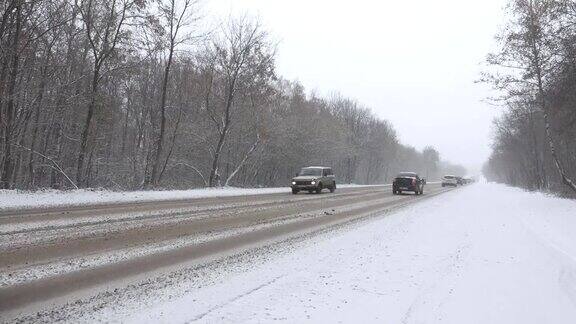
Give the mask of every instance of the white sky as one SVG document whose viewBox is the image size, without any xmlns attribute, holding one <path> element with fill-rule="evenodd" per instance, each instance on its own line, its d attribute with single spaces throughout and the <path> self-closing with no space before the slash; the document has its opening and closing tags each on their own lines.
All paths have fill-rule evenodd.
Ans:
<svg viewBox="0 0 576 324">
<path fill-rule="evenodd" d="M 228 15 L 245 14 L 258 16 L 274 38 L 279 41 L 277 61 L 279 74 L 288 79 L 300 81 L 306 88 L 322 95 L 338 92 L 344 96 L 356 99 L 393 124 L 402 142 L 420 149 L 427 145 L 436 146 L 444 159 L 467 166 L 471 170 L 478 170 L 489 154 L 491 122 L 499 110 L 480 101 L 491 94 L 487 85 L 475 84 L 487 53 L 494 49 L 494 36 L 503 22 L 502 10 L 506 0 L 410 0 L 357 0 L 353 1 L 321 0 L 204 0 L 205 15 L 224 17 Z"/>
</svg>

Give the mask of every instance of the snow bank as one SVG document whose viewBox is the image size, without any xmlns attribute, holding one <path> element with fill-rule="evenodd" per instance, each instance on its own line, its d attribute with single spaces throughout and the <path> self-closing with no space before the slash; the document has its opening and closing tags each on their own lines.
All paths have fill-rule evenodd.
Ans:
<svg viewBox="0 0 576 324">
<path fill-rule="evenodd" d="M 576 202 L 523 191 L 492 184 L 476 184 L 419 203 L 402 211 L 365 224 L 347 232 L 340 233 L 315 241 L 305 248 L 280 257 L 242 273 L 223 278 L 220 283 L 191 291 L 185 295 L 147 309 L 122 321 L 133 322 L 151 322 L 250 323 L 280 320 L 291 323 L 347 322 L 356 323 L 574 323 L 576 316 Z"/>
<path fill-rule="evenodd" d="M 222 188 L 208 188 L 185 190 L 143 191 L 133 191 L 117 192 L 105 190 L 84 190 L 84 189 L 65 191 L 57 190 L 47 190 L 32 192 L 13 190 L 0 190 L 0 209 L 30 208 L 75 206 L 79 205 L 100 204 L 122 203 L 146 201 L 156 201 L 201 198 L 214 197 L 236 196 L 281 193 L 289 193 L 291 189 L 287 187 L 273 188 L 245 188 L 226 187 Z M 339 188 L 364 187 L 366 186 L 353 185 L 339 185 Z"/>
<path fill-rule="evenodd" d="M 96 204 L 119 203 L 146 201 L 152 201 L 169 200 L 223 196 L 235 196 L 287 192 L 290 188 L 262 188 L 248 189 L 227 187 L 229 188 L 210 188 L 186 190 L 142 191 L 118 192 L 103 190 L 82 190 L 84 189 L 66 191 L 54 190 L 47 190 L 34 192 L 30 192 L 10 190 L 0 190 L 0 209 L 15 208 L 29 208 Z"/>
</svg>

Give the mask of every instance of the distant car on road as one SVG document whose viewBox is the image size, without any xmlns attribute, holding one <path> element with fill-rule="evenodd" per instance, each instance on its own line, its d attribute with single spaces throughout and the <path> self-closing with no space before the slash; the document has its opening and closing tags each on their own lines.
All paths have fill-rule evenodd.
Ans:
<svg viewBox="0 0 576 324">
<path fill-rule="evenodd" d="M 413 172 L 400 172 L 393 181 L 393 194 L 400 194 L 404 191 L 409 191 L 413 192 L 417 195 L 422 195 L 424 192 L 424 186 L 426 182 L 425 178 L 420 178 L 417 173 Z"/>
<path fill-rule="evenodd" d="M 315 166 L 302 168 L 298 174 L 292 179 L 291 184 L 292 193 L 296 194 L 302 191 L 307 191 L 310 193 L 314 192 L 319 193 L 324 189 L 328 189 L 333 193 L 336 189 L 336 179 L 331 167 Z"/>
<path fill-rule="evenodd" d="M 455 187 L 458 186 L 458 177 L 453 175 L 444 175 L 442 179 L 442 187 L 451 186 Z"/>
</svg>

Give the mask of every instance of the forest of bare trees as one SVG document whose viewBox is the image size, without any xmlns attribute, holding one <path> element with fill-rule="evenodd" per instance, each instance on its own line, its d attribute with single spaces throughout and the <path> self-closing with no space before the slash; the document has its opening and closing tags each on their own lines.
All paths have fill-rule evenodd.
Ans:
<svg viewBox="0 0 576 324">
<path fill-rule="evenodd" d="M 421 152 L 400 144 L 392 126 L 355 101 L 338 95 L 327 98 L 309 95 L 300 84 L 283 79 L 275 70 L 276 44 L 257 20 L 245 17 L 228 19 L 209 30 L 200 29 L 202 15 L 195 0 L 4 0 L 0 6 L 0 187 L 5 189 L 74 188 L 100 187 L 121 190 L 148 188 L 186 188 L 210 186 L 284 186 L 300 167 L 315 164 L 331 165 L 342 183 L 380 183 L 388 181 L 399 170 L 415 170 L 430 178 L 437 178 L 444 167 L 463 172 L 458 166 L 444 166 L 437 151 L 430 147 Z M 574 137 L 574 113 L 571 121 L 556 114 L 554 120 L 571 125 L 571 132 L 555 134 L 564 164 L 570 165 L 568 143 L 559 139 Z M 569 107 L 570 98 L 568 89 L 562 102 L 554 103 L 554 107 Z M 548 161 L 543 148 L 538 152 L 541 164 Z M 566 77 L 570 76 L 570 66 L 566 66 Z"/>
<path fill-rule="evenodd" d="M 512 0 L 508 7 L 508 21 L 498 38 L 500 46 L 498 52 L 489 55 L 488 61 L 493 67 L 493 71 L 485 75 L 485 81 L 489 82 L 501 93 L 497 100 L 506 107 L 503 116 L 496 121 L 494 126 L 493 153 L 484 168 L 484 173 L 489 179 L 533 190 L 542 190 L 568 194 L 576 194 L 576 74 L 576 0 Z"/>
</svg>

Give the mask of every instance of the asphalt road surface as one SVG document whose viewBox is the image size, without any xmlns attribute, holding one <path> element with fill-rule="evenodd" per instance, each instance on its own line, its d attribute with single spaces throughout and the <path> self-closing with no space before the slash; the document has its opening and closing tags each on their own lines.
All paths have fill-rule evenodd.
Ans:
<svg viewBox="0 0 576 324">
<path fill-rule="evenodd" d="M 88 296 L 104 292 L 112 294 L 125 284 L 155 276 L 168 276 L 175 266 L 185 267 L 199 264 L 298 236 L 378 215 L 451 190 L 442 188 L 437 184 L 428 184 L 422 197 L 411 194 L 392 195 L 390 186 L 376 186 L 339 189 L 334 193 L 311 194 L 303 193 L 296 195 L 289 193 L 166 201 L 30 210 L 17 210 L 0 212 L 0 311 L 3 320 L 27 318 L 40 311 L 72 304 Z"/>
</svg>

